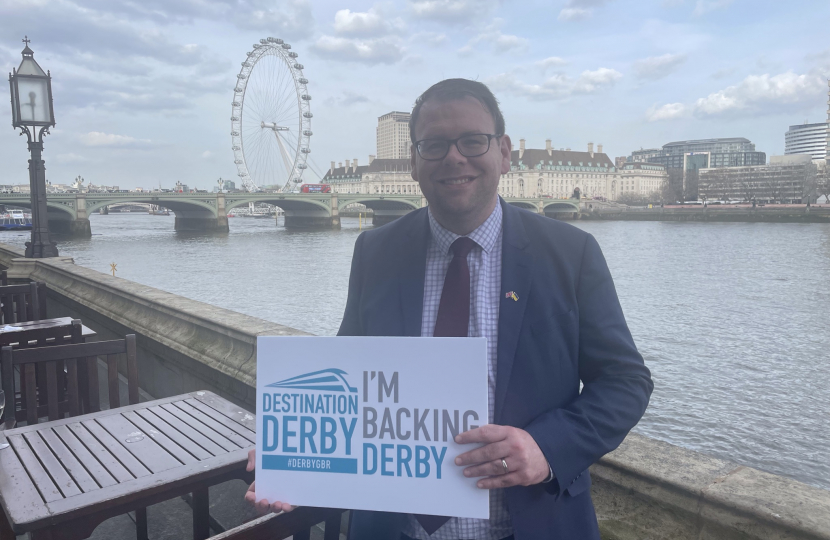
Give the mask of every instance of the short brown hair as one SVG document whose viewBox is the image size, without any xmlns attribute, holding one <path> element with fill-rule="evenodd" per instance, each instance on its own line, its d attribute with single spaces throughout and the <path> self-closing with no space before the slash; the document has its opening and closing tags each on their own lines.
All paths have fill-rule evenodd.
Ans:
<svg viewBox="0 0 830 540">
<path fill-rule="evenodd" d="M 483 83 L 467 79 L 457 78 L 440 81 L 433 85 L 418 97 L 412 111 L 409 124 L 411 142 L 415 144 L 415 126 L 422 107 L 428 100 L 433 99 L 445 102 L 462 99 L 467 96 L 475 98 L 487 108 L 493 118 L 496 131 L 495 135 L 502 136 L 505 132 L 505 122 L 497 100 L 488 87 Z"/>
</svg>

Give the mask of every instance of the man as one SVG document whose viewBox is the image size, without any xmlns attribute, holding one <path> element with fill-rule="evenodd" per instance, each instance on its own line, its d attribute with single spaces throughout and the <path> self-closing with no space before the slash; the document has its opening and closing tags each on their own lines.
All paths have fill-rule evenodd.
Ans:
<svg viewBox="0 0 830 540">
<path fill-rule="evenodd" d="M 510 170 L 511 145 L 497 101 L 485 85 L 461 78 L 438 82 L 417 99 L 411 118 L 412 172 L 430 206 L 360 236 L 355 245 L 347 304 L 339 336 L 482 336 L 488 339 L 489 424 L 459 435 L 457 442 L 483 445 L 458 457 L 456 464 L 482 488 L 490 490 L 490 520 L 482 520 L 354 511 L 350 529 L 350 540 L 405 540 L 600 539 L 590 493 L 589 465 L 618 446 L 645 411 L 653 386 L 649 373 L 631 338 L 605 261 L 594 237 L 572 226 L 507 205 L 497 194 L 500 176 Z M 271 510 L 289 510 L 287 503 L 273 503 Z"/>
</svg>

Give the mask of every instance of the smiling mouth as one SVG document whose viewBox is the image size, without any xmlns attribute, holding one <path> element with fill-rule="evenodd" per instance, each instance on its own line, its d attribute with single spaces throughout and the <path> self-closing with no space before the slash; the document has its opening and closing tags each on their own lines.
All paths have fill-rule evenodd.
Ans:
<svg viewBox="0 0 830 540">
<path fill-rule="evenodd" d="M 470 182 L 475 178 L 468 176 L 463 177 L 444 179 L 438 182 L 445 185 L 456 185 L 465 184 Z"/>
</svg>

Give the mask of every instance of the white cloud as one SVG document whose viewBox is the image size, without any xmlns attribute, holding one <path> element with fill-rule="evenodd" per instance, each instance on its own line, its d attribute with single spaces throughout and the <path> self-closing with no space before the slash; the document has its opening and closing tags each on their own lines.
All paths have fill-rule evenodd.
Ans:
<svg viewBox="0 0 830 540">
<path fill-rule="evenodd" d="M 213 153 L 208 150 L 205 150 L 201 155 L 202 158 L 207 159 L 211 157 Z"/>
<path fill-rule="evenodd" d="M 671 120 L 684 117 L 687 113 L 687 107 L 682 103 L 671 103 L 660 106 L 652 106 L 646 113 L 646 119 L 650 122 L 665 120 Z"/>
<path fill-rule="evenodd" d="M 563 21 L 574 21 L 583 20 L 587 19 L 591 17 L 593 13 L 593 9 L 577 8 L 563 8 L 558 16 L 558 20 Z"/>
<path fill-rule="evenodd" d="M 501 19 L 496 19 L 490 24 L 483 31 L 469 41 L 465 46 L 458 50 L 459 54 L 466 56 L 476 52 L 487 51 L 491 51 L 495 54 L 500 54 L 516 50 L 525 50 L 528 46 L 528 40 L 514 35 L 502 33 L 498 28 L 505 22 Z"/>
<path fill-rule="evenodd" d="M 539 101 L 564 99 L 574 96 L 594 93 L 612 86 L 624 75 L 614 69 L 600 68 L 594 71 L 584 70 L 577 79 L 573 79 L 562 73 L 556 74 L 548 78 L 540 84 L 530 84 L 519 81 L 515 73 L 504 73 L 490 79 L 488 83 L 495 89 L 510 92 L 530 99 Z"/>
<path fill-rule="evenodd" d="M 348 9 L 343 9 L 336 12 L 334 22 L 334 31 L 339 34 L 363 37 L 379 36 L 402 30 L 404 24 L 399 18 L 392 21 L 385 20 L 383 16 L 377 9 L 373 7 L 367 12 L 353 12 Z"/>
<path fill-rule="evenodd" d="M 498 4 L 498 0 L 410 0 L 409 4 L 410 12 L 417 18 L 428 19 L 450 24 L 462 24 L 488 17 Z"/>
<path fill-rule="evenodd" d="M 694 11 L 694 15 L 701 16 L 712 11 L 724 8 L 731 4 L 735 0 L 697 0 Z"/>
<path fill-rule="evenodd" d="M 78 140 L 85 146 L 98 147 L 146 147 L 154 145 L 152 141 L 145 139 L 139 139 L 129 136 L 92 131 L 78 136 Z"/>
<path fill-rule="evenodd" d="M 654 80 L 661 79 L 677 69 L 680 65 L 686 61 L 686 55 L 682 54 L 664 54 L 664 55 L 642 59 L 634 62 L 633 67 L 636 76 L 642 79 L 649 79 Z"/>
<path fill-rule="evenodd" d="M 560 12 L 557 20 L 564 21 L 574 21 L 588 19 L 594 14 L 595 8 L 600 7 L 611 0 L 569 0 L 564 8 Z"/>
<path fill-rule="evenodd" d="M 717 116 L 726 114 L 759 113 L 784 109 L 790 110 L 819 102 L 823 93 L 826 92 L 826 83 L 820 73 L 814 73 L 798 75 L 791 71 L 773 76 L 768 74 L 748 76 L 738 84 L 724 89 L 697 100 L 695 104 L 695 114 L 702 116 Z"/>
<path fill-rule="evenodd" d="M 563 66 L 567 64 L 568 62 L 560 57 L 552 56 L 536 62 L 535 66 L 542 68 L 543 72 L 550 68 L 554 67 Z"/>
<path fill-rule="evenodd" d="M 400 61 L 404 56 L 405 51 L 396 41 L 390 38 L 366 39 L 352 39 L 330 36 L 321 36 L 311 48 L 320 55 L 327 58 L 371 64 L 390 64 Z"/>
</svg>

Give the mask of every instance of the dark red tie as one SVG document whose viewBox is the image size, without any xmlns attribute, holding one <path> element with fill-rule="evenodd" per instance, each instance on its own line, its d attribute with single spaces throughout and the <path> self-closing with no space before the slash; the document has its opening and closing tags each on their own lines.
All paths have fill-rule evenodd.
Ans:
<svg viewBox="0 0 830 540">
<path fill-rule="evenodd" d="M 468 333 L 470 314 L 470 299 L 471 295 L 470 276 L 467 256 L 476 244 L 472 239 L 465 237 L 460 237 L 452 243 L 453 257 L 446 274 L 433 335 L 437 337 L 467 337 Z M 431 535 L 448 521 L 450 517 L 427 515 L 414 515 L 427 534 Z"/>
</svg>

